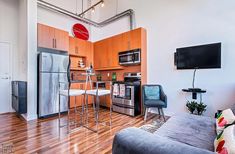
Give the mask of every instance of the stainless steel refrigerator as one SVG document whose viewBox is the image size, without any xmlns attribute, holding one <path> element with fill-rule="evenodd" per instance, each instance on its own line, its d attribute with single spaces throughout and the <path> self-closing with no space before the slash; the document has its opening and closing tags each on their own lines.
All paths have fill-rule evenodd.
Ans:
<svg viewBox="0 0 235 154">
<path fill-rule="evenodd" d="M 61 87 L 61 89 L 66 89 L 68 80 L 67 77 L 67 72 L 69 60 L 69 57 L 67 53 L 52 50 L 48 50 L 51 52 L 40 51 L 39 58 L 38 57 L 39 62 L 39 66 L 38 68 L 39 72 L 38 83 L 38 114 L 39 118 L 46 117 L 58 113 L 59 107 L 59 87 Z M 67 111 L 67 98 L 65 97 L 61 97 L 61 112 L 63 112 Z"/>
</svg>

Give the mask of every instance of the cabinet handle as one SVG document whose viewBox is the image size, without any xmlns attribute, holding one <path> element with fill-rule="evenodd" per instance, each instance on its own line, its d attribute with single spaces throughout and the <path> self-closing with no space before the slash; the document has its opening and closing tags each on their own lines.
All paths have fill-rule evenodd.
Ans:
<svg viewBox="0 0 235 154">
<path fill-rule="evenodd" d="M 53 41 L 53 49 L 54 47 L 54 37 L 52 41 Z"/>
</svg>

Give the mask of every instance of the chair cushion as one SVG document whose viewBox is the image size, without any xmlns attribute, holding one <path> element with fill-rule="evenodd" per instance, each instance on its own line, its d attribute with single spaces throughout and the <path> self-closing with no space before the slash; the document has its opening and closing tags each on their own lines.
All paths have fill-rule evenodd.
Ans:
<svg viewBox="0 0 235 154">
<path fill-rule="evenodd" d="M 145 99 L 149 99 L 160 100 L 160 87 L 158 86 L 146 86 L 145 85 L 144 90 Z"/>
<path fill-rule="evenodd" d="M 101 96 L 108 95 L 112 92 L 110 90 L 100 89 L 98 89 L 98 96 Z M 95 89 L 93 90 L 88 90 L 87 89 L 86 94 L 91 95 L 97 96 L 96 95 L 97 90 Z"/>
<path fill-rule="evenodd" d="M 166 103 L 160 100 L 145 100 L 144 103 L 145 106 L 148 107 L 154 107 L 165 108 L 166 107 Z"/>
<path fill-rule="evenodd" d="M 79 96 L 85 94 L 85 90 L 75 89 L 70 89 L 68 94 L 68 90 L 60 90 L 60 95 L 69 96 Z"/>
</svg>

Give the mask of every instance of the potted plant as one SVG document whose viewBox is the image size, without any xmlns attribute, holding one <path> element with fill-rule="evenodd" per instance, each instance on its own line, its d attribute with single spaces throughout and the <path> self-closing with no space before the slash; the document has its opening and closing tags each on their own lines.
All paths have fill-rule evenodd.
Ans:
<svg viewBox="0 0 235 154">
<path fill-rule="evenodd" d="M 207 105 L 206 106 L 203 102 L 199 102 L 201 103 L 197 104 L 196 110 L 197 110 L 198 115 L 202 115 L 203 112 L 207 110 L 206 109 Z"/>
<path fill-rule="evenodd" d="M 189 101 L 188 100 L 186 105 L 191 114 L 193 114 L 197 106 L 197 102 L 195 101 L 190 101 L 192 102 Z"/>
</svg>

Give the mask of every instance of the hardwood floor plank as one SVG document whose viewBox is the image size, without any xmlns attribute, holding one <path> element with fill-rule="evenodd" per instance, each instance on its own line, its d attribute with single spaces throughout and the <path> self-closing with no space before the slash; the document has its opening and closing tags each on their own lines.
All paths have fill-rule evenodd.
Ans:
<svg viewBox="0 0 235 154">
<path fill-rule="evenodd" d="M 112 124 L 113 125 L 109 126 L 109 110 L 102 109 L 100 113 L 100 120 L 106 122 L 106 126 L 99 125 L 99 130 L 97 134 L 83 127 L 79 130 L 71 134 L 67 134 L 67 126 L 60 129 L 58 127 L 58 121 L 57 117 L 53 117 L 27 122 L 17 116 L 13 113 L 1 114 L 0 117 L 0 151 L 2 144 L 12 144 L 14 153 L 18 154 L 27 153 L 29 154 L 34 153 L 47 153 L 45 154 L 66 153 L 70 154 L 73 153 L 89 153 L 106 154 L 112 153 L 112 144 L 114 135 L 119 131 L 125 128 L 130 127 L 139 127 L 146 124 L 143 120 L 143 116 L 132 117 L 120 114 L 113 112 L 112 117 Z M 95 128 L 94 114 L 89 109 L 89 127 Z M 155 120 L 160 118 L 160 117 L 149 113 L 149 115 L 147 123 L 150 123 Z M 66 123 L 67 119 L 67 115 L 62 115 L 62 123 Z M 74 115 L 70 117 L 74 118 Z M 76 118 L 79 120 L 79 117 Z"/>
</svg>

